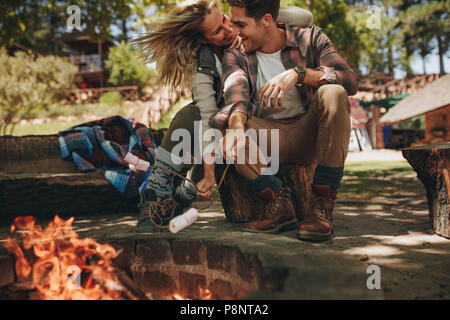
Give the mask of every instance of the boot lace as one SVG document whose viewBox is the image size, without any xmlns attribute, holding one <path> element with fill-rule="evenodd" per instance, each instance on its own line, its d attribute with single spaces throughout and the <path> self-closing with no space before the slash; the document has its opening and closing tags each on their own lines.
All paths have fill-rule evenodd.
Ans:
<svg viewBox="0 0 450 320">
<path fill-rule="evenodd" d="M 180 205 L 172 198 L 159 202 L 155 201 L 156 202 L 145 202 L 142 209 L 143 219 L 150 219 L 151 222 L 160 229 L 164 229 L 168 228 L 167 222 L 174 218 L 176 209 Z"/>
</svg>

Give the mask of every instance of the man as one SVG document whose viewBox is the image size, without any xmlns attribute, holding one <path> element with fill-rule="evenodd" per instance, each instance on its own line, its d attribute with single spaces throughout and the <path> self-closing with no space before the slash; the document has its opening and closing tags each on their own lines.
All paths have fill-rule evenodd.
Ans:
<svg viewBox="0 0 450 320">
<path fill-rule="evenodd" d="M 269 143 L 279 143 L 279 163 L 309 164 L 313 161 L 318 162 L 312 186 L 313 196 L 310 211 L 306 213 L 298 231 L 298 238 L 303 240 L 320 241 L 330 239 L 333 231 L 333 212 L 335 197 L 342 178 L 351 129 L 348 96 L 357 93 L 357 76 L 335 50 L 329 38 L 316 26 L 305 28 L 280 25 L 276 23 L 280 5 L 280 0 L 227 0 L 231 7 L 231 18 L 234 30 L 242 39 L 243 52 L 236 49 L 226 51 L 223 62 L 223 74 L 225 106 L 211 118 L 210 123 L 213 128 L 238 130 L 255 129 L 279 130 L 279 141 L 269 141 Z M 253 164 L 236 164 L 237 171 L 248 181 L 250 186 L 259 196 L 267 201 L 267 207 L 258 220 L 245 225 L 246 230 L 257 232 L 279 232 L 293 228 L 295 215 L 288 188 L 283 188 L 281 180 L 274 175 L 263 174 L 266 167 L 263 163 Z M 231 135 L 224 137 L 224 157 L 236 158 L 237 146 L 246 142 L 245 137 L 242 133 L 230 143 Z"/>
</svg>

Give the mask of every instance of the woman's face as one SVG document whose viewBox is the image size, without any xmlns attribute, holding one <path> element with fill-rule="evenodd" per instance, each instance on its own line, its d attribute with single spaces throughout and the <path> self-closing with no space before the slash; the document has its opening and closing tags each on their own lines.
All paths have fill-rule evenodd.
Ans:
<svg viewBox="0 0 450 320">
<path fill-rule="evenodd" d="M 233 34 L 233 30 L 231 22 L 229 18 L 217 8 L 213 8 L 210 14 L 207 15 L 202 25 L 203 34 L 205 39 L 201 41 L 214 46 L 221 47 L 225 47 L 231 45 L 236 37 L 237 36 Z"/>
</svg>

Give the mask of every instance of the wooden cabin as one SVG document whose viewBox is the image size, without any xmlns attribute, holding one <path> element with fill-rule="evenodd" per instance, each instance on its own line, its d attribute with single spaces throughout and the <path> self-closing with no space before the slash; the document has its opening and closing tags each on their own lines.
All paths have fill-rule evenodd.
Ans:
<svg viewBox="0 0 450 320">
<path fill-rule="evenodd" d="M 108 78 L 104 65 L 104 61 L 108 58 L 109 49 L 115 45 L 111 40 L 109 40 L 102 42 L 95 42 L 91 41 L 89 36 L 78 32 L 76 32 L 63 34 L 59 39 L 69 48 L 69 58 L 72 63 L 77 66 L 79 70 L 78 73 L 82 78 L 81 89 L 92 88 L 101 88 L 106 85 Z"/>
<path fill-rule="evenodd" d="M 420 144 L 436 144 L 444 142 L 450 142 L 450 75 L 445 75 L 422 88 L 404 99 L 387 112 L 379 121 L 384 125 L 389 125 L 398 123 L 423 115 L 425 116 L 425 138 L 417 142 Z"/>
<path fill-rule="evenodd" d="M 394 79 L 390 79 L 390 75 L 387 75 L 384 80 L 381 77 L 377 83 L 371 77 L 367 77 L 362 83 L 357 94 L 353 97 L 359 100 L 361 104 L 369 114 L 370 118 L 367 127 L 371 142 L 375 149 L 408 147 L 413 143 L 424 139 L 425 132 L 424 117 L 425 113 L 420 113 L 410 118 L 399 121 L 380 121 L 386 114 L 398 104 L 428 85 L 433 83 L 439 79 L 442 75 L 434 74 L 426 74 L 416 76 L 412 78 Z M 413 119 L 416 121 L 410 123 L 405 121 Z M 420 119 L 415 118 L 420 117 Z"/>
</svg>

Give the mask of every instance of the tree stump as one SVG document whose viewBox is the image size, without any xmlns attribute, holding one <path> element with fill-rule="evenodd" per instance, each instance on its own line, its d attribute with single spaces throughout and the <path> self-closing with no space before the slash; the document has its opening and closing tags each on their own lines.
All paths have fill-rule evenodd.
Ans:
<svg viewBox="0 0 450 320">
<path fill-rule="evenodd" d="M 247 183 L 237 172 L 233 166 L 230 166 L 224 182 L 219 190 L 221 202 L 224 209 L 227 220 L 231 222 L 243 222 L 255 220 L 266 205 L 266 203 L 255 194 L 250 188 Z M 282 165 L 277 176 L 282 180 L 284 185 L 291 188 L 291 198 L 299 221 L 303 219 L 305 212 L 308 210 L 312 194 L 311 185 L 317 164 L 312 164 L 307 166 L 300 166 Z M 219 180 L 225 169 L 225 165 L 216 166 L 216 176 Z"/>
<path fill-rule="evenodd" d="M 433 231 L 438 235 L 446 238 L 450 238 L 450 207 L 449 203 L 450 195 L 450 142 L 441 144 L 426 146 L 419 146 L 402 150 L 403 155 L 416 172 L 418 177 L 426 188 L 430 221 Z"/>
</svg>

